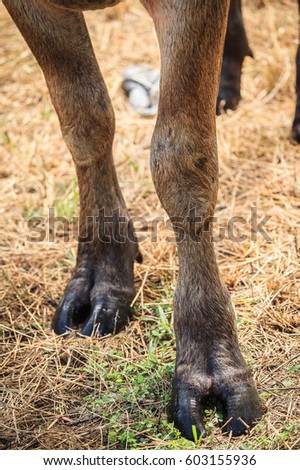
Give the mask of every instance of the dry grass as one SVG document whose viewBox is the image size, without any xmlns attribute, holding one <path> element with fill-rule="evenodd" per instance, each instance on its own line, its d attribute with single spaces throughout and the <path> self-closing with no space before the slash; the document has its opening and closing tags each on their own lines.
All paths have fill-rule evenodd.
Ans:
<svg viewBox="0 0 300 470">
<path fill-rule="evenodd" d="M 172 332 L 172 297 L 177 269 L 175 246 L 163 240 L 165 229 L 160 230 L 161 243 L 152 243 L 148 236 L 141 246 L 145 263 L 136 267 L 137 299 L 137 315 L 127 330 L 116 337 L 97 340 L 59 339 L 49 330 L 50 319 L 74 264 L 76 245 L 75 240 L 64 241 L 57 227 L 55 242 L 29 243 L 27 221 L 31 215 L 47 216 L 49 207 L 55 207 L 58 215 L 72 216 L 77 213 L 77 194 L 72 161 L 61 138 L 56 115 L 52 109 L 41 71 L 4 9 L 0 6 L 0 44 L 4 52 L 1 61 L 1 169 L 1 298 L 3 362 L 1 372 L 2 384 L 1 441 L 4 448 L 24 449 L 165 448 L 193 448 L 194 444 L 181 438 L 166 420 L 166 409 L 170 392 L 170 380 L 174 363 L 174 340 Z M 300 148 L 290 142 L 289 135 L 294 109 L 295 58 L 297 31 L 297 1 L 260 1 L 266 7 L 259 9 L 255 2 L 245 2 L 245 19 L 256 60 L 246 60 L 243 81 L 243 101 L 236 112 L 221 116 L 217 121 L 220 159 L 220 191 L 216 214 L 218 218 L 217 229 L 226 225 L 231 216 L 244 217 L 249 223 L 252 207 L 257 207 L 258 217 L 271 216 L 265 227 L 271 243 L 258 236 L 256 241 L 251 238 L 250 225 L 240 226 L 247 238 L 241 243 L 233 242 L 226 237 L 215 243 L 220 268 L 234 301 L 238 315 L 239 335 L 243 351 L 256 379 L 266 410 L 265 418 L 247 435 L 235 440 L 223 435 L 217 425 L 200 445 L 205 448 L 252 449 L 300 449 L 299 374 L 299 308 L 300 184 L 299 161 Z M 151 21 L 137 2 L 129 1 L 115 9 L 86 15 L 97 56 L 108 85 L 116 113 L 117 127 L 115 155 L 121 186 L 132 215 L 145 217 L 149 221 L 164 214 L 155 194 L 149 171 L 149 144 L 155 119 L 140 119 L 129 107 L 120 89 L 122 70 L 134 63 L 158 67 L 158 53 Z M 210 426 L 218 421 L 218 413 L 213 409 L 207 418 Z"/>
</svg>

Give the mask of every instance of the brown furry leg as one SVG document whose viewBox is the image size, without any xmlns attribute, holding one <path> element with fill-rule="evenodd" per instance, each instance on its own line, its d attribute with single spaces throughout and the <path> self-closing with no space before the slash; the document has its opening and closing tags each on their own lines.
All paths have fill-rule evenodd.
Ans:
<svg viewBox="0 0 300 470">
<path fill-rule="evenodd" d="M 82 334 L 91 335 L 95 329 L 101 334 L 117 332 L 127 323 L 132 312 L 130 304 L 135 294 L 133 271 L 133 265 L 138 253 L 138 248 L 128 214 L 118 183 L 112 156 L 112 145 L 114 134 L 114 115 L 106 87 L 97 64 L 82 14 L 54 6 L 49 2 L 41 0 L 4 0 L 5 5 L 38 61 L 45 76 L 53 104 L 59 117 L 62 134 L 73 157 L 77 172 L 80 196 L 80 238 L 75 272 L 68 284 L 53 321 L 53 328 L 59 334 L 66 333 L 70 328 L 82 326 Z"/>
<path fill-rule="evenodd" d="M 161 50 L 161 86 L 158 118 L 152 141 L 151 167 L 154 181 L 160 200 L 174 224 L 175 230 L 178 234 L 179 277 L 174 302 L 174 315 L 177 346 L 176 370 L 173 382 L 172 417 L 176 425 L 186 437 L 193 439 L 193 425 L 197 431 L 197 435 L 204 433 L 203 416 L 204 401 L 211 395 L 218 397 L 226 406 L 228 424 L 225 429 L 236 435 L 240 434 L 260 416 L 260 404 L 253 380 L 238 346 L 233 308 L 226 288 L 220 278 L 209 229 L 206 222 L 213 214 L 217 196 L 218 165 L 215 126 L 215 111 L 222 51 L 229 0 L 179 1 L 148 0 L 143 3 L 153 17 Z"/>
</svg>

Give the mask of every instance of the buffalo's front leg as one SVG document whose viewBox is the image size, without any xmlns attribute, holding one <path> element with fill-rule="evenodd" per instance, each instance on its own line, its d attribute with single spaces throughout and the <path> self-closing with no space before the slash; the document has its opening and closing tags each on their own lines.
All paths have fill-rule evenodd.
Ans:
<svg viewBox="0 0 300 470">
<path fill-rule="evenodd" d="M 253 57 L 253 54 L 249 46 L 243 20 L 242 11 L 241 0 L 230 0 L 230 6 L 225 41 L 219 91 L 217 101 L 217 112 L 218 114 L 223 110 L 231 109 L 235 110 L 241 98 L 241 91 L 240 93 L 242 67 L 245 56 Z"/>
<path fill-rule="evenodd" d="M 226 430 L 238 436 L 260 416 L 261 410 L 258 395 L 250 372 L 245 363 L 238 345 L 233 308 L 226 288 L 221 280 L 216 262 L 209 226 L 209 219 L 213 214 L 217 196 L 218 170 L 215 123 L 215 108 L 228 5 L 228 0 L 188 0 L 184 2 L 177 0 L 143 2 L 154 20 L 161 50 L 161 85 L 158 118 L 152 141 L 151 167 L 155 186 L 161 201 L 172 221 L 178 237 L 179 275 L 174 302 L 174 318 L 177 349 L 176 366 L 173 383 L 172 416 L 176 425 L 186 437 L 193 439 L 193 425 L 198 436 L 204 432 L 203 413 L 205 400 L 210 396 L 217 396 L 226 406 Z"/>
<path fill-rule="evenodd" d="M 112 156 L 112 145 L 114 133 L 114 115 L 106 87 L 97 64 L 82 14 L 54 6 L 49 2 L 41 0 L 25 1 L 4 0 L 4 3 L 41 66 L 45 76 L 53 104 L 58 114 L 63 136 L 73 157 L 77 172 L 80 196 L 80 216 L 78 256 L 75 271 L 67 286 L 63 297 L 53 320 L 53 327 L 57 334 L 64 334 L 71 328 L 81 327 L 81 332 L 86 335 L 91 335 L 95 330 L 101 334 L 117 332 L 127 323 L 132 311 L 130 305 L 135 294 L 133 272 L 133 265 L 138 253 L 138 248 L 125 204 L 118 184 Z"/>
</svg>

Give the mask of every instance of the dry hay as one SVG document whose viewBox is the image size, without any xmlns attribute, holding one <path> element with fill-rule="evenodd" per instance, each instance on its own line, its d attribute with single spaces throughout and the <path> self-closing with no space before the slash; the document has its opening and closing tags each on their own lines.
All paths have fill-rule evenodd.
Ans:
<svg viewBox="0 0 300 470">
<path fill-rule="evenodd" d="M 165 424 L 167 400 L 170 392 L 170 379 L 174 362 L 174 338 L 170 329 L 177 264 L 174 244 L 165 242 L 166 230 L 161 226 L 159 243 L 151 242 L 149 234 L 141 246 L 145 263 L 136 267 L 137 315 L 127 330 L 116 337 L 97 340 L 57 339 L 49 329 L 50 319 L 74 264 L 76 244 L 73 238 L 66 242 L 57 226 L 55 241 L 29 242 L 27 221 L 32 215 L 47 216 L 49 207 L 56 207 L 56 214 L 71 217 L 77 212 L 77 194 L 72 161 L 61 138 L 57 118 L 51 106 L 41 71 L 4 9 L 0 7 L 1 46 L 4 53 L 1 59 L 1 218 L 1 298 L 3 363 L 1 371 L 2 385 L 1 440 L 3 448 L 82 449 L 105 448 L 193 448 L 193 444 L 178 438 L 172 427 Z M 236 112 L 221 116 L 217 121 L 220 162 L 220 188 L 217 210 L 217 233 L 234 216 L 243 217 L 247 224 L 238 226 L 247 239 L 236 243 L 226 237 L 215 243 L 220 268 L 237 310 L 240 342 L 247 361 L 252 368 L 267 412 L 262 422 L 246 436 L 233 440 L 214 427 L 209 437 L 201 443 L 203 448 L 299 449 L 299 296 L 300 198 L 299 148 L 289 138 L 294 109 L 295 58 L 297 39 L 297 1 L 245 2 L 245 18 L 250 41 L 256 60 L 246 59 L 242 89 L 243 101 Z M 159 58 L 152 23 L 137 2 L 129 1 L 114 9 L 86 15 L 96 53 L 111 95 L 116 115 L 115 157 L 122 190 L 133 217 L 143 216 L 150 224 L 157 216 L 165 216 L 155 193 L 149 171 L 149 146 L 155 119 L 141 119 L 130 109 L 120 88 L 122 70 L 130 64 L 143 64 L 158 68 Z M 271 216 L 265 227 L 271 242 L 258 235 L 256 241 L 251 238 L 250 216 L 252 207 L 257 207 L 258 217 Z M 141 389 L 129 377 L 134 363 L 141 368 Z M 140 400 L 137 395 L 150 387 L 145 377 L 148 372 L 156 388 Z M 132 403 L 125 397 L 132 392 Z"/>
</svg>

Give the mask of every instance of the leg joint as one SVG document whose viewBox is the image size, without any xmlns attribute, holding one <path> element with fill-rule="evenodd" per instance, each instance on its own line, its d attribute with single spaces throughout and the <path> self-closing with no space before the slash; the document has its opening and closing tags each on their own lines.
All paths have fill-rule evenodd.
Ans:
<svg viewBox="0 0 300 470">
<path fill-rule="evenodd" d="M 170 216 L 176 216 L 185 217 L 192 211 L 196 211 L 198 216 L 205 217 L 212 215 L 214 206 L 216 201 L 218 182 L 218 171 L 216 145 L 214 138 L 209 146 L 199 139 L 192 139 L 192 136 L 187 133 L 176 140 L 176 134 L 170 129 L 162 138 L 161 133 L 156 132 L 153 137 L 152 141 L 151 162 L 151 169 L 154 182 L 158 195 L 164 207 Z"/>
</svg>

